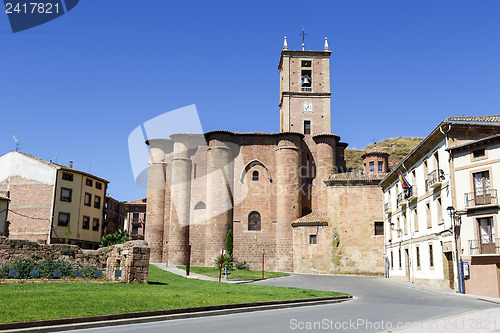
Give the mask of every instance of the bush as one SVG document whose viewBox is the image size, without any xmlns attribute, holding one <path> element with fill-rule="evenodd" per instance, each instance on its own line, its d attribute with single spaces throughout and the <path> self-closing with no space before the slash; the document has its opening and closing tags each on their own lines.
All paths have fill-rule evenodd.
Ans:
<svg viewBox="0 0 500 333">
<path fill-rule="evenodd" d="M 232 256 L 226 253 L 222 257 L 222 267 L 224 267 L 224 265 L 228 265 L 229 269 L 233 269 L 233 260 Z M 222 256 L 218 255 L 215 260 L 215 267 L 216 269 L 220 269 L 220 265 L 221 257 Z"/>
<path fill-rule="evenodd" d="M 250 270 L 249 264 L 244 260 L 245 261 L 236 261 L 235 266 L 236 269 L 239 270 L 246 270 L 246 271 Z"/>
<path fill-rule="evenodd" d="M 125 242 L 130 240 L 130 236 L 129 233 L 121 229 L 119 229 L 113 233 L 102 237 L 100 247 L 106 247 L 110 245 L 119 244 L 125 243 Z"/>
</svg>

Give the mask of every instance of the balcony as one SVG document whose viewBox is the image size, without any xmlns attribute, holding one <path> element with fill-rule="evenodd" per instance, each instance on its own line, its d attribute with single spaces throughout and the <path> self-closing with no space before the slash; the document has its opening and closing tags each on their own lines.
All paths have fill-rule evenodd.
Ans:
<svg viewBox="0 0 500 333">
<path fill-rule="evenodd" d="M 405 207 L 407 204 L 406 200 L 404 199 L 407 199 L 403 197 L 403 193 L 399 193 L 397 197 L 397 205 L 401 207 Z"/>
<path fill-rule="evenodd" d="M 465 200 L 465 208 L 470 208 L 479 207 L 483 205 L 498 205 L 497 190 L 488 188 L 482 191 L 479 191 L 467 193 L 464 194 Z"/>
<path fill-rule="evenodd" d="M 409 189 L 406 190 L 406 194 L 405 196 L 407 200 L 412 201 L 417 199 L 417 193 L 418 193 L 416 185 L 414 185 L 409 188 Z"/>
<path fill-rule="evenodd" d="M 468 241 L 469 245 L 469 251 L 470 255 L 491 254 L 500 254 L 500 238 L 497 238 L 492 241 L 487 243 L 483 243 L 481 239 L 471 240 Z"/>
<path fill-rule="evenodd" d="M 384 213 L 387 214 L 391 214 L 391 208 L 389 203 L 385 203 L 384 206 Z"/>
<path fill-rule="evenodd" d="M 132 224 L 135 225 L 144 224 L 146 222 L 145 219 L 132 219 Z"/>
<path fill-rule="evenodd" d="M 435 188 L 441 186 L 441 180 L 439 172 L 439 170 L 435 170 L 428 174 L 428 176 L 427 185 L 429 189 L 431 188 Z"/>
</svg>

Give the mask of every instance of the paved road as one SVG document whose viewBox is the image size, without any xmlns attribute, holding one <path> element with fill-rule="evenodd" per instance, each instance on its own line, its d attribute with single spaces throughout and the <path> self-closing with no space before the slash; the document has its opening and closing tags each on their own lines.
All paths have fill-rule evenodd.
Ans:
<svg viewBox="0 0 500 333">
<path fill-rule="evenodd" d="M 464 328 L 470 328 L 469 332 L 491 332 L 497 329 L 500 333 L 500 304 L 467 296 L 441 292 L 392 281 L 382 278 L 310 275 L 291 275 L 293 276 L 256 282 L 255 284 L 296 287 L 346 292 L 354 295 L 354 299 L 344 303 L 273 310 L 190 319 L 184 319 L 160 322 L 74 331 L 75 332 L 146 332 L 150 333 L 165 332 L 290 332 L 340 331 L 361 332 L 387 331 L 410 322 L 417 322 L 418 326 L 406 330 L 410 332 L 430 331 L 435 332 L 457 332 L 465 331 Z M 438 325 L 430 324 L 427 320 L 441 318 Z M 465 322 L 459 318 L 466 318 Z"/>
</svg>

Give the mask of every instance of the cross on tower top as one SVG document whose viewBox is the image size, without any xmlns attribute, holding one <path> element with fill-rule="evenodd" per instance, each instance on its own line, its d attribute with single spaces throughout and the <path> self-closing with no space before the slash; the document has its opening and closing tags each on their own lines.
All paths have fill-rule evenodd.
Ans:
<svg viewBox="0 0 500 333">
<path fill-rule="evenodd" d="M 300 35 L 302 35 L 302 51 L 304 51 L 305 47 L 305 37 L 307 34 L 306 32 L 305 34 L 304 28 L 304 26 L 302 32 Z"/>
</svg>

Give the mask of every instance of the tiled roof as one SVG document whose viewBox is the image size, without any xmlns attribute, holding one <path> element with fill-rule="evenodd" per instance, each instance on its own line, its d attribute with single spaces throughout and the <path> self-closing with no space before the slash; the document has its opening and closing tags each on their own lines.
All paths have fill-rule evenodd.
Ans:
<svg viewBox="0 0 500 333">
<path fill-rule="evenodd" d="M 292 222 L 292 224 L 315 223 L 328 223 L 328 213 L 322 212 L 312 212 Z"/>
<path fill-rule="evenodd" d="M 61 169 L 67 171 L 74 172 L 86 176 L 95 178 L 105 183 L 110 183 L 106 179 L 75 169 L 71 168 L 52 162 L 47 161 L 32 155 L 17 151 L 14 151 L 17 153 L 45 164 L 55 168 Z"/>
<path fill-rule="evenodd" d="M 133 201 L 127 202 L 124 204 L 146 204 L 147 202 L 147 197 L 140 199 Z"/>
<path fill-rule="evenodd" d="M 484 143 L 486 143 L 494 141 L 500 139 L 500 134 L 496 134 L 498 135 L 495 135 L 484 138 L 474 141 L 463 144 L 458 146 L 448 148 L 445 150 L 449 151 L 460 150 L 458 149 L 466 148 L 478 145 Z"/>
<path fill-rule="evenodd" d="M 451 121 L 462 121 L 481 122 L 500 122 L 500 115 L 493 115 L 491 116 L 471 116 L 453 117 L 449 117 L 444 120 Z"/>
</svg>

